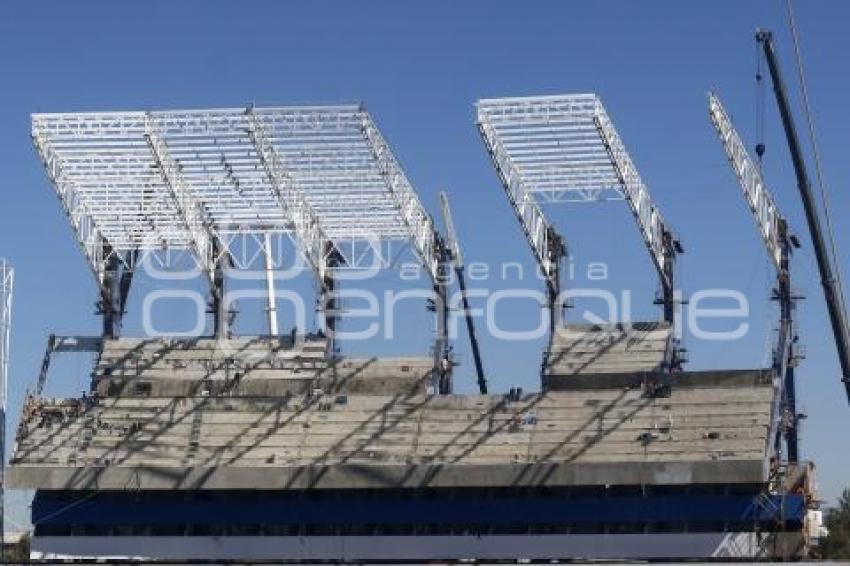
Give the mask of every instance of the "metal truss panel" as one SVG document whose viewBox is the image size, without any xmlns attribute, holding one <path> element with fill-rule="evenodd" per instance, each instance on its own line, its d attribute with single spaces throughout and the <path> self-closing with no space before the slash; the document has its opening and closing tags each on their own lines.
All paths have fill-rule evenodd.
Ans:
<svg viewBox="0 0 850 566">
<path fill-rule="evenodd" d="M 420 202 L 416 193 L 375 124 L 367 113 L 363 113 L 361 122 L 364 138 L 370 145 L 378 170 L 386 182 L 391 197 L 408 232 L 413 248 L 419 259 L 426 268 L 433 281 L 437 281 L 439 277 L 440 252 L 437 248 L 437 233 L 432 219 Z"/>
<path fill-rule="evenodd" d="M 709 92 L 709 111 L 710 117 L 724 147 L 727 156 L 740 183 L 746 201 L 752 213 L 769 255 L 777 269 L 781 270 L 782 246 L 780 226 L 784 224 L 784 220 L 764 182 L 759 170 L 750 157 L 745 146 L 716 94 Z"/>
<path fill-rule="evenodd" d="M 671 285 L 670 274 L 672 267 L 666 264 L 671 261 L 664 235 L 669 232 L 656 205 L 652 201 L 648 189 L 644 184 L 623 143 L 601 103 L 597 100 L 596 115 L 594 119 L 599 130 L 599 134 L 610 156 L 611 161 L 620 180 L 623 193 L 636 220 L 643 239 L 660 276 L 666 285 Z"/>
<path fill-rule="evenodd" d="M 289 174 L 283 162 L 269 139 L 265 129 L 250 108 L 247 114 L 250 126 L 249 133 L 267 176 L 270 185 L 281 207 L 292 220 L 297 238 L 301 243 L 307 259 L 320 281 L 324 281 L 326 265 L 325 255 L 330 241 L 322 228 L 319 220 L 306 198 Z"/>
<path fill-rule="evenodd" d="M 190 245 L 197 261 L 207 276 L 212 280 L 215 260 L 212 256 L 213 238 L 210 231 L 211 222 L 206 211 L 194 196 L 183 176 L 180 165 L 173 158 L 164 140 L 150 117 L 146 115 L 145 126 L 145 137 L 147 141 L 157 169 L 172 201 L 174 209 L 189 238 Z"/>
<path fill-rule="evenodd" d="M 510 162 L 510 158 L 494 128 L 489 122 L 482 120 L 479 113 L 478 125 L 481 135 L 489 151 L 509 201 L 513 207 L 528 242 L 545 278 L 556 285 L 558 255 L 550 246 L 552 229 L 539 205 L 535 200 L 530 189 Z"/>
<path fill-rule="evenodd" d="M 545 236 L 548 225 L 539 205 L 546 203 L 627 200 L 663 284 L 670 286 L 670 253 L 665 238 L 668 231 L 660 214 L 601 102 L 595 94 L 568 95 L 493 99 L 480 100 L 477 104 L 477 122 L 506 190 L 544 272 L 551 268 Z"/>
<path fill-rule="evenodd" d="M 382 241 L 410 240 L 417 255 L 433 275 L 436 271 L 433 223 L 367 111 L 358 105 L 127 112 L 57 113 L 32 115 L 32 135 L 36 147 L 91 266 L 102 284 L 105 255 L 134 250 L 190 249 L 202 256 L 210 239 L 233 233 L 294 233 L 309 257 L 318 262 L 317 241 L 330 239 L 339 251 L 352 242 L 373 242 L 376 249 Z"/>
</svg>

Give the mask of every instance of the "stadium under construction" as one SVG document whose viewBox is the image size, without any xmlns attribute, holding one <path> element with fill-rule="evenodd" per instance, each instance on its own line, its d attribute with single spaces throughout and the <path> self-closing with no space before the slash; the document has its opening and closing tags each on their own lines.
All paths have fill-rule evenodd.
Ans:
<svg viewBox="0 0 850 566">
<path fill-rule="evenodd" d="M 442 230 L 429 213 L 364 105 L 33 114 L 32 139 L 97 282 L 102 332 L 99 336 L 51 336 L 41 371 L 19 417 L 6 487 L 34 490 L 32 558 L 199 561 L 384 561 L 803 558 L 822 534 L 813 465 L 798 458 L 794 371 L 799 360 L 790 272 L 790 253 L 798 244 L 716 94 L 709 95 L 709 114 L 777 273 L 775 296 L 782 307 L 772 365 L 705 371 L 689 368 L 677 331 L 680 297 L 673 266 L 685 247 L 654 202 L 600 97 L 593 93 L 478 100 L 474 123 L 541 273 L 548 301 L 549 338 L 539 366 L 540 391 L 490 392 L 469 303 L 462 304 L 478 379 L 476 395 L 454 393 L 455 358 L 448 334 L 449 284 L 464 286 L 464 263 L 447 197 L 442 195 Z M 562 202 L 617 200 L 630 211 L 659 279 L 658 320 L 599 325 L 577 323 L 564 314 L 561 268 L 567 255 L 567 241 L 545 211 Z M 379 266 L 386 241 L 407 244 L 429 278 L 435 338 L 412 357 L 355 357 L 341 351 L 333 336 L 344 311 L 336 302 L 342 273 Z M 137 268 L 145 261 L 176 252 L 190 256 L 208 286 L 210 314 L 203 337 L 136 337 L 122 335 L 122 323 Z M 293 239 L 316 282 L 319 327 L 281 332 L 276 309 L 272 240 L 281 234 Z M 247 234 L 268 277 L 267 335 L 235 335 L 227 289 Z M 90 390 L 77 399 L 48 397 L 44 388 L 53 355 L 65 352 L 93 352 Z M 828 298 L 840 353 L 847 358 L 843 304 Z M 781 108 L 784 95 L 769 36 L 761 34 Z M 790 112 L 783 113 L 796 166 L 799 153 Z M 820 228 L 809 219 L 815 244 Z"/>
</svg>

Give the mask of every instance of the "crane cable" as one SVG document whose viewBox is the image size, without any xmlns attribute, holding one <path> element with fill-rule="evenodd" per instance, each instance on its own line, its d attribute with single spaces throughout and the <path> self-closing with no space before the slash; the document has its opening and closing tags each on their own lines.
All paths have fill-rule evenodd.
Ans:
<svg viewBox="0 0 850 566">
<path fill-rule="evenodd" d="M 755 46 L 756 71 L 755 100 L 755 117 L 756 143 L 754 147 L 758 160 L 759 172 L 763 174 L 763 158 L 765 151 L 764 131 L 765 115 L 765 92 L 762 68 L 762 57 L 757 43 Z"/>
<path fill-rule="evenodd" d="M 832 219 L 830 209 L 829 191 L 825 182 L 818 148 L 805 77 L 797 27 L 793 10 L 793 0 L 786 0 L 788 23 L 794 46 L 796 66 L 801 97 L 806 117 L 808 130 L 811 142 L 820 197 L 824 211 L 832 259 L 835 266 L 835 277 L 838 295 L 843 310 L 845 306 L 842 279 L 841 275 L 842 271 L 835 241 Z"/>
</svg>

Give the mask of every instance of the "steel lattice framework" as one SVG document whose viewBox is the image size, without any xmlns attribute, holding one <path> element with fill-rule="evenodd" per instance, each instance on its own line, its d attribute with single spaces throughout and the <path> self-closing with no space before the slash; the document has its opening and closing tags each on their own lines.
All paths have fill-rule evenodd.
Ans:
<svg viewBox="0 0 850 566">
<path fill-rule="evenodd" d="M 780 379 L 775 381 L 777 392 L 773 405 L 773 415 L 768 441 L 768 449 L 774 448 L 773 440 L 780 431 L 785 435 L 789 443 L 789 456 L 797 460 L 797 422 L 795 383 L 796 350 L 799 337 L 795 333 L 793 317 L 797 299 L 791 288 L 790 258 L 792 245 L 787 222 L 777 207 L 775 200 L 765 183 L 758 166 L 754 163 L 719 98 L 715 93 L 709 93 L 709 116 L 717 132 L 727 157 L 738 180 L 748 207 L 752 214 L 767 251 L 777 271 L 776 297 L 780 305 L 780 317 L 774 361 L 774 368 Z"/>
<path fill-rule="evenodd" d="M 669 231 L 599 98 L 594 94 L 565 95 L 490 99 L 480 100 L 477 104 L 477 120 L 481 134 L 491 154 L 509 199 L 514 207 L 536 257 L 546 275 L 550 276 L 554 268 L 550 240 L 546 235 L 551 228 L 541 208 L 542 203 L 581 202 L 618 199 L 627 200 L 664 286 L 672 286 L 670 245 L 667 239 Z"/>
<path fill-rule="evenodd" d="M 716 94 L 709 93 L 709 116 L 720 138 L 727 156 L 738 179 L 748 206 L 752 213 L 769 255 L 777 269 L 781 269 L 782 245 L 780 226 L 786 222 L 778 209 L 772 196 L 763 180 L 761 173 L 750 157 L 745 145 L 733 125 L 727 113 Z"/>
<path fill-rule="evenodd" d="M 352 242 L 380 243 L 390 240 L 406 240 L 433 277 L 437 272 L 434 224 L 365 107 L 359 105 L 159 111 L 33 114 L 31 136 L 98 281 L 103 284 L 106 263 L 114 255 L 124 260 L 127 252 L 170 249 L 190 249 L 204 271 L 211 274 L 214 243 L 220 242 L 226 250 L 228 234 L 292 233 L 318 276 L 322 276 L 330 253 L 340 253 L 352 268 L 358 261 L 342 252 Z"/>
</svg>

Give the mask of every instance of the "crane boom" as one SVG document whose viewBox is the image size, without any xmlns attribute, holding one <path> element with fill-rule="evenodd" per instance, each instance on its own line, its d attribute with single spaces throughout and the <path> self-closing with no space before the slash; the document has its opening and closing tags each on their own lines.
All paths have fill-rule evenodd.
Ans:
<svg viewBox="0 0 850 566">
<path fill-rule="evenodd" d="M 451 256 L 461 293 L 461 300 L 474 361 L 480 394 L 487 394 L 487 384 L 484 372 L 482 360 L 466 289 L 463 260 L 452 216 L 447 194 L 441 191 L 440 196 L 441 209 L 446 231 L 445 246 Z"/>
<path fill-rule="evenodd" d="M 774 46 L 771 32 L 766 30 L 757 30 L 756 39 L 763 49 L 771 76 L 774 92 L 795 171 L 797 182 L 814 248 L 825 299 L 834 337 L 848 402 L 850 402 L 850 337 L 848 337 L 847 318 L 821 228 L 819 214 L 812 191 L 804 158 Z"/>
</svg>

